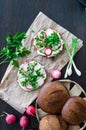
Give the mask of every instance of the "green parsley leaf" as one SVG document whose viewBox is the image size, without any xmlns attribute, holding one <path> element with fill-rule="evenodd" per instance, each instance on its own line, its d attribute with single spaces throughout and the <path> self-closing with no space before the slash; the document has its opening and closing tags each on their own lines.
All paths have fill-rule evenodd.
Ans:
<svg viewBox="0 0 86 130">
<path fill-rule="evenodd" d="M 34 33 L 36 31 L 32 30 L 31 32 Z"/>
<path fill-rule="evenodd" d="M 18 67 L 19 67 L 19 65 L 18 61 L 14 60 L 11 61 L 11 62 L 13 66 Z"/>
<path fill-rule="evenodd" d="M 60 41 L 59 37 L 56 33 L 52 33 L 51 35 L 46 38 L 45 38 L 44 42 L 44 46 L 47 47 L 51 47 L 52 49 L 53 46 L 57 46 L 58 45 Z"/>
<path fill-rule="evenodd" d="M 25 47 L 23 47 L 22 42 L 22 40 L 26 38 L 26 34 L 24 31 L 23 33 L 19 33 L 21 34 L 17 33 L 13 36 L 8 35 L 6 38 L 6 42 L 7 42 L 6 46 L 1 50 L 0 51 L 0 60 L 2 60 L 0 63 L 0 64 L 10 61 L 12 61 L 12 64 L 16 67 L 18 67 L 18 62 L 17 64 L 18 61 L 17 60 L 22 57 L 24 57 L 29 54 L 30 54 L 30 50 L 29 50 Z M 4 57 L 4 59 L 1 58 Z"/>
</svg>

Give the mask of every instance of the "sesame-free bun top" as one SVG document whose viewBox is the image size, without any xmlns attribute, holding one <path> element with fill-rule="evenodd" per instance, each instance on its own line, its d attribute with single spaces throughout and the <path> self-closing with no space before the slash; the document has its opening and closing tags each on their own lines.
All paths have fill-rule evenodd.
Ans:
<svg viewBox="0 0 86 130">
<path fill-rule="evenodd" d="M 61 116 L 53 115 L 46 115 L 46 116 L 42 118 L 39 124 L 39 130 L 67 130 L 67 126 L 68 127 L 66 123 L 62 118 Z"/>
<path fill-rule="evenodd" d="M 86 100 L 85 100 L 82 98 L 78 96 L 73 96 L 75 97 L 72 97 L 67 101 L 62 110 L 62 116 L 65 121 L 72 125 L 77 125 L 81 123 L 85 120 L 86 120 Z"/>
<path fill-rule="evenodd" d="M 69 96 L 70 98 L 69 93 L 65 86 L 61 83 L 57 81 L 53 81 L 55 82 L 48 82 L 45 84 L 43 86 L 40 91 L 38 95 L 37 102 L 40 108 L 44 111 L 48 113 L 52 113 L 52 114 L 56 113 L 60 113 L 62 109 L 63 106 L 69 98 Z"/>
</svg>

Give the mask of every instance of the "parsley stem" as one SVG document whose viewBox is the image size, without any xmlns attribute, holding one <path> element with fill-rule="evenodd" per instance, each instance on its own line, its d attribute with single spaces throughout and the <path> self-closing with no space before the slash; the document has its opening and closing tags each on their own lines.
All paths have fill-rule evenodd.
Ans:
<svg viewBox="0 0 86 130">
<path fill-rule="evenodd" d="M 5 58 L 1 63 L 0 61 L 0 65 L 9 61 L 6 60 L 9 58 Z"/>
<path fill-rule="evenodd" d="M 0 54 L 0 59 L 4 57 L 5 55 L 6 54 L 2 54 L 1 56 Z"/>
<path fill-rule="evenodd" d="M 3 55 L 4 55 L 1 51 L 0 56 Z"/>
</svg>

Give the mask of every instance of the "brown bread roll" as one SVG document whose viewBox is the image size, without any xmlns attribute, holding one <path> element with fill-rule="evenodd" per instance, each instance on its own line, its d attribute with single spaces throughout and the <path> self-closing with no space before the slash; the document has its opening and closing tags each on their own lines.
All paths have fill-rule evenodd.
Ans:
<svg viewBox="0 0 86 130">
<path fill-rule="evenodd" d="M 53 82 L 49 82 L 44 85 L 41 89 L 38 95 L 37 102 L 41 109 L 48 113 L 54 114 L 56 113 L 60 113 L 62 109 L 62 108 L 65 103 L 69 98 L 69 94 L 68 91 L 62 83 L 55 81 Z"/>
<path fill-rule="evenodd" d="M 81 123 L 85 120 L 86 120 L 86 102 L 83 98 L 76 96 L 75 96 L 71 98 L 67 101 L 62 110 L 62 118 L 68 123 L 72 125 L 77 125 Z"/>
<path fill-rule="evenodd" d="M 48 115 L 44 117 L 43 117 L 40 122 L 39 125 L 39 130 L 67 130 L 67 126 L 68 127 L 66 123 L 64 121 L 61 116 L 53 115 Z"/>
</svg>

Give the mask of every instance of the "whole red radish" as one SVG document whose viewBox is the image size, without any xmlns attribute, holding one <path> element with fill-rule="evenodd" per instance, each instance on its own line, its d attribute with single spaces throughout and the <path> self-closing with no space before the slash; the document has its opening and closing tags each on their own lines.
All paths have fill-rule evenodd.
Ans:
<svg viewBox="0 0 86 130">
<path fill-rule="evenodd" d="M 30 116 L 34 116 L 36 114 L 36 110 L 34 106 L 32 105 L 31 105 L 27 107 L 26 110 L 26 114 Z"/>
<path fill-rule="evenodd" d="M 29 122 L 28 118 L 26 116 L 22 116 L 20 119 L 20 126 L 24 128 L 28 126 Z"/>
<path fill-rule="evenodd" d="M 61 71 L 57 70 L 59 69 L 54 69 L 53 71 L 52 69 L 51 76 L 53 79 L 59 79 L 61 76 Z"/>
<path fill-rule="evenodd" d="M 5 119 L 6 123 L 8 124 L 12 124 L 16 122 L 16 116 L 13 114 L 7 114 L 6 118 Z"/>
</svg>

